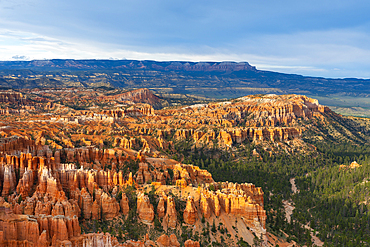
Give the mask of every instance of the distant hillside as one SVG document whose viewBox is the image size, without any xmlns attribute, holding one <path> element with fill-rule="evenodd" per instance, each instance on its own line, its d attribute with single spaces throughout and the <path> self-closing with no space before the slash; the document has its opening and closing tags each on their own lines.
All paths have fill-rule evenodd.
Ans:
<svg viewBox="0 0 370 247">
<path fill-rule="evenodd" d="M 365 98 L 370 96 L 370 80 L 350 78 L 344 79 L 330 79 L 272 72 L 258 70 L 246 62 L 241 63 L 233 62 L 169 62 L 122 60 L 70 60 L 57 59 L 53 60 L 17 61 L 6 61 L 0 62 L 0 87 L 19 88 L 52 87 L 64 87 L 68 86 L 87 87 L 110 86 L 122 88 L 149 88 L 159 93 L 171 93 L 190 94 L 215 98 L 233 98 L 249 94 L 270 93 L 281 94 L 292 93 L 326 97 L 334 95 Z M 351 106 L 365 106 L 355 104 Z"/>
<path fill-rule="evenodd" d="M 236 63 L 238 62 L 181 62 L 177 61 L 171 62 L 144 61 L 130 60 L 84 60 L 62 59 L 54 59 L 52 60 L 44 60 L 22 61 L 0 61 L 0 69 L 43 69 L 47 70 L 58 69 L 91 70 L 103 69 L 116 70 L 128 69 L 131 70 L 151 69 L 158 70 L 173 70 L 196 71 L 236 71 L 255 70 L 257 69 L 246 62 Z"/>
</svg>

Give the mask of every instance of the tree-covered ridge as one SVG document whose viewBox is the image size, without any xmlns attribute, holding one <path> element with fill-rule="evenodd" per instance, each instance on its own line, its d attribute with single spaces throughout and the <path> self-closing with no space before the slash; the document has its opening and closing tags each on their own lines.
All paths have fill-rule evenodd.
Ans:
<svg viewBox="0 0 370 247">
<path fill-rule="evenodd" d="M 300 189 L 300 193 L 292 197 L 297 207 L 293 215 L 302 221 L 309 224 L 316 229 L 321 239 L 326 241 L 329 246 L 337 246 L 340 244 L 347 246 L 367 246 L 370 240 L 369 236 L 370 208 L 368 202 L 370 198 L 369 191 L 370 187 L 368 181 L 370 178 L 370 147 L 366 144 L 361 146 L 348 143 L 344 143 L 340 145 L 335 145 L 327 143 L 316 144 L 320 149 L 330 160 L 334 161 L 333 166 L 324 166 L 310 173 L 299 176 L 296 181 Z M 350 167 L 350 162 L 357 161 L 360 166 Z"/>
</svg>

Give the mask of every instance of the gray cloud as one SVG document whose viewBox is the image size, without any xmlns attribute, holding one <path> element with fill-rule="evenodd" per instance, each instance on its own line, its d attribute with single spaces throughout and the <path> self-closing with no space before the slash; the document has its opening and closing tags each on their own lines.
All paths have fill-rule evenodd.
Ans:
<svg viewBox="0 0 370 247">
<path fill-rule="evenodd" d="M 339 1 L 329 0 L 295 1 L 291 0 L 281 1 L 272 0 L 258 1 L 237 0 L 230 2 L 218 0 L 206 1 L 130 0 L 114 0 L 103 2 L 95 0 L 86 1 L 13 0 L 15 1 L 0 1 L 0 25 L 11 32 L 4 36 L 12 36 L 22 45 L 22 55 L 29 49 L 31 57 L 37 56 L 37 51 L 48 56 L 92 57 L 96 56 L 138 58 L 159 56 L 157 59 L 204 58 L 244 60 L 267 67 L 286 72 L 299 72 L 327 76 L 342 76 L 346 73 L 356 76 L 350 72 L 368 75 L 370 63 L 368 56 L 370 48 L 370 23 L 368 19 L 369 1 Z M 4 10 L 9 6 L 14 10 Z"/>
</svg>

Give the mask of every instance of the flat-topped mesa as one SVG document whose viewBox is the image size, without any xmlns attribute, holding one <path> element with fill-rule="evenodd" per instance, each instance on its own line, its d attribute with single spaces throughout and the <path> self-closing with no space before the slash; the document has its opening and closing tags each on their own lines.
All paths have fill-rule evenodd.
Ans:
<svg viewBox="0 0 370 247">
<path fill-rule="evenodd" d="M 161 64 L 156 63 L 152 64 L 153 69 L 168 70 L 173 70 L 196 71 L 254 71 L 257 69 L 253 66 L 252 66 L 247 62 L 170 62 L 169 64 L 165 64 L 161 63 Z"/>
<path fill-rule="evenodd" d="M 256 232 L 265 234 L 266 232 L 265 226 L 266 218 L 266 213 L 263 207 L 263 193 L 262 189 L 251 184 L 247 183 L 242 184 L 224 182 L 220 183 L 213 183 L 202 185 L 198 190 L 201 195 L 200 206 L 201 212 L 205 218 L 209 218 L 212 214 L 219 215 L 222 211 L 226 213 L 242 217 L 245 222 L 250 228 Z"/>
</svg>

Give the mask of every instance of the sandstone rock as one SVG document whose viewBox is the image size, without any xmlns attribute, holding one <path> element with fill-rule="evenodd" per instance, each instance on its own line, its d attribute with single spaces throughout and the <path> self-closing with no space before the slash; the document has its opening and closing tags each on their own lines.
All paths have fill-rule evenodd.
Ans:
<svg viewBox="0 0 370 247">
<path fill-rule="evenodd" d="M 108 196 L 108 194 L 107 193 L 103 193 L 101 197 L 102 214 L 105 219 L 112 219 L 118 215 L 119 214 L 120 206 L 118 202 L 117 202 L 115 198 Z"/>
<path fill-rule="evenodd" d="M 128 215 L 129 211 L 129 202 L 127 197 L 125 193 L 122 193 L 122 197 L 120 203 L 121 212 L 125 215 Z"/>
<path fill-rule="evenodd" d="M 17 188 L 17 193 L 21 195 L 22 197 L 23 198 L 27 198 L 25 197 L 30 196 L 30 193 L 34 182 L 33 179 L 33 172 L 30 170 L 26 169 L 22 177 L 18 183 Z"/>
<path fill-rule="evenodd" d="M 166 234 L 162 234 L 157 240 L 156 243 L 155 243 L 151 241 L 146 241 L 145 246 L 150 246 L 167 247 L 179 247 L 180 245 L 175 234 L 171 234 L 171 235 L 169 238 Z"/>
<path fill-rule="evenodd" d="M 175 247 L 179 247 L 180 245 L 180 243 L 179 243 L 175 234 L 171 234 L 170 237 L 170 242 L 171 246 Z"/>
<path fill-rule="evenodd" d="M 159 247 L 166 247 L 170 246 L 170 238 L 166 235 L 164 234 L 160 236 L 157 240 L 158 241 L 156 241 Z"/>
<path fill-rule="evenodd" d="M 197 217 L 197 210 L 195 206 L 194 199 L 194 198 L 189 196 L 187 202 L 186 207 L 184 211 L 183 218 L 184 218 L 184 222 L 187 224 L 193 225 L 196 221 Z"/>
<path fill-rule="evenodd" d="M 187 187 L 187 183 L 185 179 L 184 178 L 176 180 L 176 187 L 182 188 L 186 188 Z"/>
<path fill-rule="evenodd" d="M 141 221 L 146 224 L 149 224 L 153 222 L 154 218 L 154 209 L 152 204 L 150 203 L 149 198 L 148 196 L 143 194 L 144 193 L 139 193 L 137 197 L 137 212 Z"/>
<path fill-rule="evenodd" d="M 174 199 L 170 196 L 168 196 L 167 199 L 167 203 L 166 216 L 167 226 L 171 228 L 175 228 L 177 223 L 177 213 L 175 205 L 175 203 Z"/>
<path fill-rule="evenodd" d="M 220 216 L 221 212 L 221 206 L 219 202 L 218 196 L 217 195 L 212 198 L 213 200 L 214 208 L 214 212 L 216 216 Z"/>
<path fill-rule="evenodd" d="M 46 230 L 44 230 L 39 237 L 37 241 L 37 247 L 48 247 L 49 245 L 47 239 L 47 234 Z"/>
<path fill-rule="evenodd" d="M 220 139 L 221 145 L 225 145 L 229 147 L 231 147 L 231 146 L 233 142 L 230 134 L 223 130 L 221 130 L 218 138 Z"/>
<path fill-rule="evenodd" d="M 360 165 L 355 161 L 353 161 L 350 165 L 349 167 L 352 169 L 357 168 L 362 166 Z"/>
<path fill-rule="evenodd" d="M 61 201 L 62 206 L 63 204 L 64 215 L 67 217 L 73 218 L 75 216 L 79 217 L 81 211 L 76 201 L 72 200 L 68 201 L 66 200 Z"/>
<path fill-rule="evenodd" d="M 200 243 L 198 241 L 194 241 L 189 239 L 187 240 L 186 240 L 184 244 L 185 244 L 185 247 L 200 247 Z"/>
<path fill-rule="evenodd" d="M 263 193 L 261 188 L 257 188 L 252 184 L 237 184 L 225 182 L 220 183 L 214 183 L 212 186 L 218 191 L 214 192 L 208 188 L 211 184 L 207 184 L 205 188 L 200 189 L 201 196 L 200 205 L 201 211 L 206 219 L 212 210 L 216 215 L 223 209 L 225 213 L 243 217 L 246 224 L 257 232 L 265 234 L 266 230 L 265 229 L 266 213 L 263 207 Z"/>
<path fill-rule="evenodd" d="M 128 100 L 137 103 L 147 103 L 151 105 L 156 104 L 161 100 L 156 96 L 148 89 L 144 88 L 139 88 L 141 89 L 138 89 L 120 94 L 112 96 L 109 96 L 113 99 L 121 101 L 126 101 Z"/>
<path fill-rule="evenodd" d="M 39 185 L 37 188 L 37 189 L 39 192 L 44 194 L 47 193 L 53 196 L 58 196 L 59 194 L 59 190 L 57 181 L 53 176 L 51 170 L 49 170 L 45 167 L 44 166 L 40 175 L 39 181 Z"/>
<path fill-rule="evenodd" d="M 163 218 L 165 215 L 166 210 L 165 205 L 165 201 L 163 197 L 160 197 L 157 208 L 157 214 L 159 218 Z"/>
<path fill-rule="evenodd" d="M 64 215 L 63 205 L 58 201 L 54 206 L 52 210 L 52 216 L 61 215 L 65 216 Z"/>
<path fill-rule="evenodd" d="M 85 219 L 89 219 L 91 218 L 92 206 L 92 199 L 89 193 L 90 192 L 87 192 L 85 188 L 82 188 L 81 193 L 81 200 L 80 207 L 82 212 Z"/>
<path fill-rule="evenodd" d="M 81 237 L 83 238 L 82 241 L 81 246 L 88 247 L 108 247 L 119 246 L 117 240 L 112 237 L 109 233 L 92 233 L 88 234 L 85 234 Z M 132 245 L 127 245 L 130 246 Z"/>
<path fill-rule="evenodd" d="M 23 202 L 21 202 L 25 205 L 24 210 L 24 214 L 28 215 L 32 215 L 34 214 L 35 206 L 35 201 L 30 198 L 28 198 Z"/>
<path fill-rule="evenodd" d="M 5 165 L 3 175 L 4 173 L 3 184 L 2 196 L 6 197 L 8 196 L 15 191 L 16 182 L 15 175 L 14 171 L 13 166 Z"/>
<path fill-rule="evenodd" d="M 209 204 L 207 199 L 204 194 L 201 194 L 200 207 L 202 215 L 206 218 L 209 218 L 211 215 L 211 208 Z"/>
<path fill-rule="evenodd" d="M 63 218 L 59 216 L 55 216 L 51 221 L 51 229 L 49 229 L 51 232 L 51 236 L 57 240 L 68 240 L 68 230 L 66 222 Z"/>
<path fill-rule="evenodd" d="M 101 218 L 101 207 L 97 201 L 98 200 L 95 200 L 92 206 L 92 210 L 91 212 L 93 221 L 94 220 L 100 220 Z"/>
<path fill-rule="evenodd" d="M 26 99 L 22 93 L 14 92 L 1 92 L 0 95 L 0 102 L 3 103 L 9 103 L 14 104 L 21 105 L 25 104 L 28 100 Z"/>
</svg>

